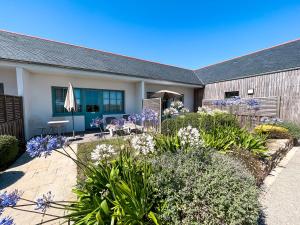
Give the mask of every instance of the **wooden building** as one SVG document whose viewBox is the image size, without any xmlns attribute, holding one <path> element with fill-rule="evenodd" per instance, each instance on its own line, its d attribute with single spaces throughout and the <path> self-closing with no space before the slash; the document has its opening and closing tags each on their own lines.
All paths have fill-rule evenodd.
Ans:
<svg viewBox="0 0 300 225">
<path fill-rule="evenodd" d="M 277 109 L 276 115 L 282 119 L 296 122 L 300 124 L 300 40 L 294 41 L 263 50 L 247 55 L 239 57 L 203 68 L 195 71 L 199 78 L 205 85 L 203 93 L 203 102 L 235 96 L 239 96 L 242 98 L 264 98 L 277 99 L 276 107 Z"/>
</svg>

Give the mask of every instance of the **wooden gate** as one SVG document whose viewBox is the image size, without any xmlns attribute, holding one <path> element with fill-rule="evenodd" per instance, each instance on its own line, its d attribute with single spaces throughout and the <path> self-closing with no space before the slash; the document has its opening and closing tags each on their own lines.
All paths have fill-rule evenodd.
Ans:
<svg viewBox="0 0 300 225">
<path fill-rule="evenodd" d="M 151 109 L 155 111 L 158 115 L 158 123 L 155 127 L 155 130 L 158 132 L 162 131 L 161 130 L 161 98 L 151 98 L 149 99 L 144 99 L 143 102 L 143 110 L 146 109 Z"/>
<path fill-rule="evenodd" d="M 24 135 L 24 131 L 23 110 L 23 104 L 22 97 L 17 96 L 1 95 L 0 96 L 0 135 L 11 135 L 16 137 L 23 144 L 25 139 Z"/>
</svg>

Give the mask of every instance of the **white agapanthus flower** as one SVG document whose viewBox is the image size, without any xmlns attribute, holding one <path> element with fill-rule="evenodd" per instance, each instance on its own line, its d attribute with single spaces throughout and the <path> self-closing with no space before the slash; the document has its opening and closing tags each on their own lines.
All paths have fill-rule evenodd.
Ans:
<svg viewBox="0 0 300 225">
<path fill-rule="evenodd" d="M 178 110 L 178 111 L 182 109 L 184 106 L 182 102 L 180 101 L 173 101 L 172 103 L 171 101 L 170 108 L 174 108 Z"/>
<path fill-rule="evenodd" d="M 199 129 L 193 128 L 190 126 L 186 126 L 188 127 L 182 128 L 178 131 L 178 136 L 180 140 L 180 144 L 185 147 L 190 147 L 194 148 L 198 147 L 202 145 L 202 141 L 200 137 L 200 134 L 198 130 Z"/>
<path fill-rule="evenodd" d="M 144 134 L 137 136 L 133 137 L 131 141 L 132 146 L 137 152 L 137 154 L 141 153 L 145 155 L 146 155 L 149 153 L 153 153 L 155 149 L 154 148 L 155 146 L 153 138 L 151 135 L 147 134 L 144 133 Z"/>
<path fill-rule="evenodd" d="M 164 110 L 163 114 L 166 116 L 170 116 L 177 115 L 179 113 L 177 109 L 170 107 L 172 108 L 168 108 Z"/>
<path fill-rule="evenodd" d="M 117 154 L 112 145 L 102 144 L 101 145 L 97 145 L 95 149 L 93 150 L 91 154 L 91 158 L 95 163 L 96 165 L 99 164 L 99 161 L 110 158 L 112 156 Z"/>
<path fill-rule="evenodd" d="M 189 111 L 189 109 L 184 107 L 180 110 L 180 113 L 188 113 Z"/>
</svg>

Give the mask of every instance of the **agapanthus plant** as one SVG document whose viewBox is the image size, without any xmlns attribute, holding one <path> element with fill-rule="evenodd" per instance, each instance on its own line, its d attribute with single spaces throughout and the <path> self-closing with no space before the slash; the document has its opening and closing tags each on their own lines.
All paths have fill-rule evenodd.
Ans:
<svg viewBox="0 0 300 225">
<path fill-rule="evenodd" d="M 112 145 L 104 144 L 99 144 L 101 145 L 97 145 L 95 149 L 93 150 L 91 154 L 91 158 L 94 162 L 95 165 L 98 165 L 101 160 L 106 160 L 117 154 L 117 153 L 113 147 Z"/>
<path fill-rule="evenodd" d="M 95 127 L 96 128 L 100 128 L 102 124 L 103 125 L 104 124 L 104 120 L 102 117 L 102 119 L 98 117 L 95 118 L 91 120 L 93 121 L 90 123 L 90 125 L 93 129 Z"/>
<path fill-rule="evenodd" d="M 39 157 L 44 156 L 45 158 L 50 155 L 51 155 L 53 151 L 64 146 L 66 142 L 66 138 L 65 137 L 49 136 L 44 137 L 38 136 L 37 137 L 30 139 L 27 143 L 26 150 L 28 154 L 32 157 Z"/>
<path fill-rule="evenodd" d="M 181 146 L 185 149 L 189 148 L 187 147 L 196 148 L 202 146 L 203 143 L 200 137 L 200 133 L 199 133 L 198 129 L 194 128 L 190 126 L 186 126 L 188 127 L 182 128 L 178 131 L 178 135 L 180 142 Z"/>
<path fill-rule="evenodd" d="M 136 153 L 139 154 L 141 153 L 142 154 L 146 155 L 155 151 L 155 145 L 153 137 L 151 135 L 147 134 L 143 133 L 145 134 L 139 135 L 138 135 L 132 138 L 131 143 L 134 150 L 136 150 Z"/>
<path fill-rule="evenodd" d="M 3 217 L 5 218 L 0 218 L 0 225 L 15 225 L 14 220 L 10 217 Z"/>
<path fill-rule="evenodd" d="M 42 197 L 38 198 L 36 201 L 36 206 L 35 210 L 42 210 L 40 211 L 45 212 L 47 208 L 50 208 L 51 204 L 52 201 L 53 203 L 53 199 L 54 197 L 51 191 L 47 192 L 47 193 L 42 195 Z"/>
</svg>

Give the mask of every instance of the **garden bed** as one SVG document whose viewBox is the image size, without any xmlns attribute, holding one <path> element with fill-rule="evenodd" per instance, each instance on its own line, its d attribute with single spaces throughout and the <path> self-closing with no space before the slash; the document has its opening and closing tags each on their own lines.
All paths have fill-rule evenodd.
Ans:
<svg viewBox="0 0 300 225">
<path fill-rule="evenodd" d="M 267 142 L 267 146 L 268 150 L 266 153 L 267 157 L 265 158 L 263 163 L 262 165 L 262 169 L 264 172 L 266 177 L 275 167 L 276 167 L 289 151 L 293 148 L 294 144 L 292 139 L 268 139 Z"/>
</svg>

